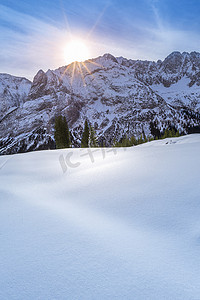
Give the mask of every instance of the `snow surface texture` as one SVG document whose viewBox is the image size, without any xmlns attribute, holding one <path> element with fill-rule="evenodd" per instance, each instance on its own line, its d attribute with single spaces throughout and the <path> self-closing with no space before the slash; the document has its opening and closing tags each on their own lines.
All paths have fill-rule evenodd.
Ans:
<svg viewBox="0 0 200 300">
<path fill-rule="evenodd" d="M 200 300 L 200 201 L 199 171 L 200 167 L 200 134 L 177 138 L 165 139 L 126 149 L 92 149 L 93 154 L 84 149 L 52 150 L 0 157 L 0 179 L 1 185 L 0 204 L 0 300 L 28 299 L 63 300 L 69 299 L 94 300 L 98 299 L 175 300 Z"/>
</svg>

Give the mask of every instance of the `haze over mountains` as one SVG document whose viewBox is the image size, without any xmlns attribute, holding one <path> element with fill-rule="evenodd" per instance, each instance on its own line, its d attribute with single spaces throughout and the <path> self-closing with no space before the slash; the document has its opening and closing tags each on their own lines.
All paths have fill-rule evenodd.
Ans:
<svg viewBox="0 0 200 300">
<path fill-rule="evenodd" d="M 114 140 L 119 140 L 124 136 L 140 136 L 142 132 L 147 136 L 151 134 L 150 123 L 154 122 L 159 130 L 172 126 L 184 133 L 190 131 L 192 127 L 198 127 L 200 123 L 200 53 L 196 52 L 187 53 L 173 52 L 163 61 L 152 62 L 148 61 L 131 60 L 121 57 L 115 57 L 109 54 L 80 63 L 76 62 L 68 66 L 45 72 L 41 70 L 35 76 L 32 83 L 26 79 L 0 73 L 0 154 L 8 154 L 40 149 L 55 148 L 54 135 L 54 124 L 55 116 L 61 114 L 66 116 L 72 135 L 72 143 L 75 146 L 79 147 L 85 118 L 94 126 L 101 146 L 104 142 L 107 146 L 111 146 Z"/>
</svg>

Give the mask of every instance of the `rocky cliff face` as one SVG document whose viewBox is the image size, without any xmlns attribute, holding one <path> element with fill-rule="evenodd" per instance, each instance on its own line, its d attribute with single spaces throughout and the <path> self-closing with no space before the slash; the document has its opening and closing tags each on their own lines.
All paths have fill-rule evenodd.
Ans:
<svg viewBox="0 0 200 300">
<path fill-rule="evenodd" d="M 0 74 L 0 120 L 13 110 L 17 108 L 25 102 L 31 86 L 31 82 L 28 80 L 24 78 L 12 76 L 7 74 Z"/>
<path fill-rule="evenodd" d="M 117 59 L 119 63 L 128 67 L 132 69 L 136 77 L 145 83 L 150 85 L 155 84 L 162 84 L 166 87 L 169 87 L 185 76 L 190 79 L 189 85 L 190 87 L 196 83 L 196 84 L 200 85 L 200 79 L 199 75 L 200 69 L 200 53 L 196 52 L 191 52 L 190 54 L 186 52 L 181 53 L 179 52 L 174 52 L 167 56 L 164 61 L 159 60 L 156 62 L 147 61 L 129 60 L 121 57 Z"/>
<path fill-rule="evenodd" d="M 195 52 L 185 53 L 174 52 L 163 61 L 154 62 L 129 60 L 121 57 L 116 58 L 109 54 L 81 63 L 75 62 L 70 65 L 54 70 L 49 70 L 45 73 L 41 70 L 35 75 L 32 85 L 25 78 L 15 85 L 21 92 L 20 84 L 24 84 L 23 92 L 16 97 L 18 101 L 11 101 L 3 97 L 1 103 L 7 103 L 9 113 L 5 114 L 6 109 L 1 109 L 2 118 L 0 124 L 1 139 L 0 144 L 2 154 L 6 154 L 41 149 L 53 148 L 55 145 L 53 137 L 55 116 L 61 114 L 66 116 L 72 133 L 74 146 L 79 146 L 85 117 L 93 125 L 97 133 L 100 143 L 112 144 L 114 139 L 118 140 L 125 135 L 129 136 L 134 135 L 139 136 L 143 131 L 146 135 L 150 135 L 150 121 L 156 121 L 161 130 L 171 125 L 184 132 L 188 126 L 199 126 L 200 118 L 200 54 Z M 10 76 L 11 83 L 14 77 Z M 0 89 L 1 94 L 4 88 Z"/>
</svg>

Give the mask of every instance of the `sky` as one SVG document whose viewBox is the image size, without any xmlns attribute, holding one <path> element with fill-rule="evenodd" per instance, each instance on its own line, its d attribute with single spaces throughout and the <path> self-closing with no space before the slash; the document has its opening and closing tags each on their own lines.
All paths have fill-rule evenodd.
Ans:
<svg viewBox="0 0 200 300">
<path fill-rule="evenodd" d="M 88 53 L 88 58 L 93 58 L 107 53 L 132 59 L 153 60 L 163 59 L 173 51 L 187 52 L 200 51 L 200 0 L 194 0 L 91 0 L 0 0 L 0 73 L 7 73 L 18 76 L 22 76 L 31 80 L 40 68 L 45 71 L 63 66 L 71 62 L 67 59 L 65 50 L 68 43 L 74 39 L 80 39 L 87 45 Z"/>
</svg>

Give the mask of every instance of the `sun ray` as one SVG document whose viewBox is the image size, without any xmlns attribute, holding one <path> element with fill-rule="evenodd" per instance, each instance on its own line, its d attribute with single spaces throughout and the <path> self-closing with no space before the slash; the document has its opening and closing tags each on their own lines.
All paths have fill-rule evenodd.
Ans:
<svg viewBox="0 0 200 300">
<path fill-rule="evenodd" d="M 109 3 L 107 4 L 106 4 L 102 11 L 97 18 L 97 19 L 90 31 L 89 31 L 87 35 L 87 39 L 89 38 L 94 31 L 97 26 L 99 23 L 101 19 L 105 13 L 105 12 L 110 5 Z"/>
<path fill-rule="evenodd" d="M 60 0 L 60 4 L 61 10 L 63 13 L 64 18 L 66 26 L 67 31 L 70 37 L 71 38 L 72 38 L 72 34 L 68 19 L 68 18 L 65 11 L 64 7 L 63 0 Z"/>
<path fill-rule="evenodd" d="M 64 10 L 63 0 L 60 0 L 60 5 L 63 12 L 64 17 L 66 26 L 66 29 L 69 36 L 71 42 L 68 43 L 66 50 L 67 50 L 66 54 L 66 60 L 70 61 L 70 55 L 73 59 L 73 54 L 74 56 L 74 62 L 71 63 L 67 65 L 63 72 L 61 76 L 61 81 L 67 72 L 70 77 L 70 84 L 72 85 L 74 80 L 75 70 L 76 72 L 76 66 L 78 67 L 77 71 L 80 73 L 84 86 L 86 86 L 85 77 L 84 78 L 83 68 L 85 69 L 88 74 L 92 76 L 92 77 L 96 82 L 96 79 L 92 72 L 87 65 L 87 63 L 89 63 L 98 67 L 102 69 L 106 68 L 92 59 L 85 60 L 84 62 L 79 62 L 83 59 L 81 57 L 83 52 L 88 52 L 87 54 L 89 54 L 86 43 L 89 38 L 95 30 L 110 4 L 106 4 L 103 9 L 99 14 L 96 20 L 96 21 L 92 27 L 89 31 L 86 37 L 83 41 L 79 39 L 78 40 L 74 37 L 73 37 L 66 13 Z M 76 59 L 77 54 L 76 49 L 78 49 L 78 53 L 79 58 L 77 57 Z M 81 46 L 82 46 L 83 50 L 82 52 L 81 50 Z M 80 52 L 81 55 L 79 55 Z"/>
<path fill-rule="evenodd" d="M 94 78 L 95 78 L 95 77 L 89 69 L 83 61 L 82 63 L 81 63 L 88 73 Z"/>
<path fill-rule="evenodd" d="M 72 85 L 73 83 L 76 66 L 78 66 L 79 71 L 83 82 L 84 86 L 86 86 L 85 78 L 82 69 L 82 65 L 83 67 L 89 75 L 91 75 L 94 80 L 96 81 L 96 79 L 94 75 L 91 71 L 87 66 L 85 62 L 77 62 L 75 61 L 67 66 L 64 71 L 62 75 L 61 74 L 61 78 L 62 80 L 64 76 L 69 70 L 69 72 L 71 71 L 71 75 L 70 84 Z M 91 61 L 92 60 L 87 60 L 87 62 L 89 62 L 102 68 L 105 68 L 99 64 L 96 63 Z M 72 70 L 70 70 L 71 68 Z"/>
<path fill-rule="evenodd" d="M 103 65 L 102 67 L 102 65 L 97 63 L 98 62 L 95 62 L 90 59 L 86 61 L 88 61 L 88 62 L 102 68 L 103 69 L 105 69 Z"/>
<path fill-rule="evenodd" d="M 86 70 L 89 74 L 90 75 L 91 75 L 94 80 L 95 81 L 97 86 L 99 86 L 98 82 L 95 77 L 94 75 L 89 69 L 84 62 L 81 62 L 81 63 Z"/>
<path fill-rule="evenodd" d="M 78 62 L 78 66 L 80 71 L 81 76 L 84 86 L 86 86 L 86 84 L 84 76 L 82 71 L 81 64 L 82 63 Z"/>
<path fill-rule="evenodd" d="M 76 65 L 76 60 L 73 64 L 72 74 L 71 79 L 70 81 L 71 85 L 72 86 L 74 78 L 74 76 Z"/>
<path fill-rule="evenodd" d="M 61 80 L 67 72 L 69 68 L 70 68 L 72 64 L 69 64 L 64 71 L 61 77 Z"/>
</svg>

